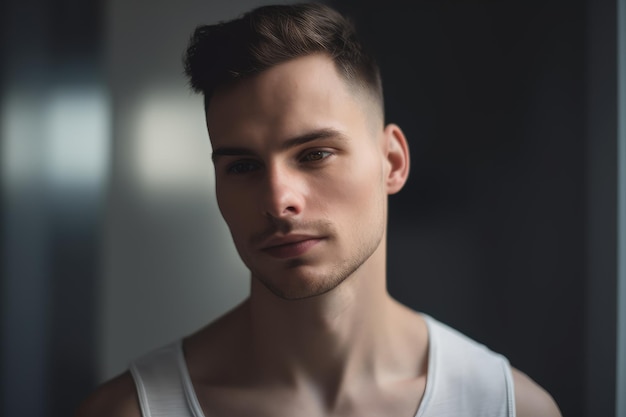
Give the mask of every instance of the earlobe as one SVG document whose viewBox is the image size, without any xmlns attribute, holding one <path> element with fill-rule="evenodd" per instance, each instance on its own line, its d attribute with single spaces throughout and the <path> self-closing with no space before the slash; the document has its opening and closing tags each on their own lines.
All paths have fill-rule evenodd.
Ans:
<svg viewBox="0 0 626 417">
<path fill-rule="evenodd" d="M 388 194 L 394 194 L 398 192 L 402 189 L 408 178 L 410 165 L 410 155 L 406 138 L 400 127 L 394 124 L 390 124 L 385 127 L 384 132 L 386 144 L 386 156 L 389 169 L 386 179 L 387 190 Z"/>
</svg>

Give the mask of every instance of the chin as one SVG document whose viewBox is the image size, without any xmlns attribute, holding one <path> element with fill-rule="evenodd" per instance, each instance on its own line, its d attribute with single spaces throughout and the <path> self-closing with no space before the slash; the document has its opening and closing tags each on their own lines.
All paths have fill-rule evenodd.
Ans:
<svg viewBox="0 0 626 417">
<path fill-rule="evenodd" d="M 291 271 L 281 271 L 270 275 L 264 274 L 254 273 L 253 278 L 263 285 L 269 291 L 276 296 L 284 300 L 299 300 L 313 298 L 327 293 L 331 291 L 341 284 L 352 274 L 353 270 L 339 269 L 329 272 L 314 271 L 318 268 L 304 266 L 302 264 L 297 266 L 291 265 Z M 269 276 L 276 277 L 280 277 L 280 279 L 268 279 Z"/>
</svg>

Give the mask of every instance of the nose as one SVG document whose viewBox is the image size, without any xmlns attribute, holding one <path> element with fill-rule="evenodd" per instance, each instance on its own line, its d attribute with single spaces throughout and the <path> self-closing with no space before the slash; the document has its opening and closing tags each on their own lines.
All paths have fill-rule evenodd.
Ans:
<svg viewBox="0 0 626 417">
<path fill-rule="evenodd" d="M 279 167 L 275 166 L 267 169 L 264 187 L 261 191 L 262 211 L 264 215 L 277 219 L 293 217 L 299 215 L 302 211 L 304 207 L 304 179 L 295 172 L 287 167 Z"/>
</svg>

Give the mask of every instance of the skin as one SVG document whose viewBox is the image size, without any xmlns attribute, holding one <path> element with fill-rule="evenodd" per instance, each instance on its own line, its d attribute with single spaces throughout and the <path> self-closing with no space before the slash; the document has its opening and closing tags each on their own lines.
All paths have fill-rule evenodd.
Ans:
<svg viewBox="0 0 626 417">
<path fill-rule="evenodd" d="M 207 112 L 207 122 L 214 151 L 217 201 L 241 257 L 251 272 L 251 296 L 224 316 L 184 340 L 185 357 L 197 395 L 206 416 L 362 416 L 367 415 L 414 416 L 423 397 L 428 369 L 427 330 L 422 316 L 395 301 L 386 290 L 386 248 L 387 196 L 401 190 L 409 174 L 409 153 L 406 140 L 399 126 L 383 124 L 380 108 L 366 94 L 350 87 L 338 74 L 331 60 L 323 55 L 312 55 L 285 62 L 218 94 L 212 100 Z M 100 387 L 82 406 L 76 416 L 140 416 L 134 385 L 128 372 Z M 561 416 L 556 405 L 548 393 L 520 371 L 513 369 L 518 416 Z"/>
<path fill-rule="evenodd" d="M 358 101 L 333 72 L 332 62 L 311 58 L 278 67 L 214 97 L 208 112 L 208 124 L 214 152 L 217 200 L 222 214 L 228 225 L 240 256 L 252 273 L 252 281 L 261 283 L 273 293 L 284 299 L 308 298 L 331 290 L 367 262 L 379 272 L 384 265 L 382 242 L 385 230 L 387 186 L 400 187 L 406 174 L 388 184 L 386 177 L 391 169 L 390 164 L 382 157 L 390 146 L 400 147 L 401 130 L 391 125 L 386 133 L 383 129 L 371 129 L 367 118 L 377 114 L 369 100 Z M 295 243 L 277 248 L 279 244 L 294 241 L 311 248 L 300 256 L 280 258 L 283 252 L 297 251 Z M 317 86 L 324 83 L 328 72 L 335 76 L 331 79 L 342 89 L 321 92 Z M 296 71 L 308 71 L 312 78 L 306 83 L 300 82 L 300 77 L 288 77 Z M 322 62 L 326 66 L 315 71 L 309 71 L 310 62 Z"/>
</svg>

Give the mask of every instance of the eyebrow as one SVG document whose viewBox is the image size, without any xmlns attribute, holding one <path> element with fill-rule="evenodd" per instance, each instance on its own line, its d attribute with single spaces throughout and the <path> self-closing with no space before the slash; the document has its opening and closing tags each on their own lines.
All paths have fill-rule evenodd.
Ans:
<svg viewBox="0 0 626 417">
<path fill-rule="evenodd" d="M 333 128 L 321 128 L 286 140 L 279 146 L 282 151 L 314 141 L 334 137 L 334 138 L 345 139 L 345 136 L 339 131 Z M 212 153 L 212 159 L 214 162 L 222 156 L 234 156 L 249 155 L 247 156 L 255 155 L 255 152 L 248 148 L 242 147 L 222 147 L 215 149 Z"/>
</svg>

